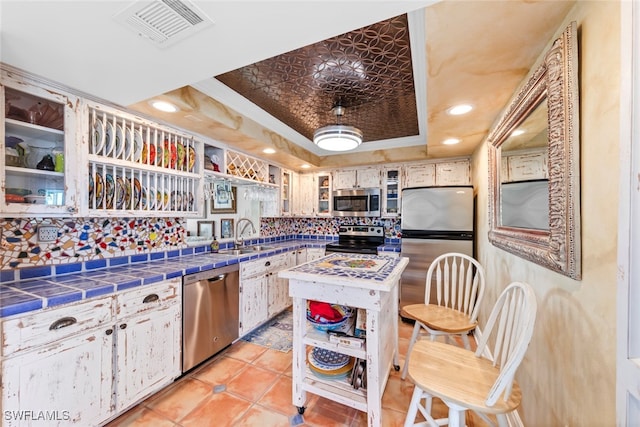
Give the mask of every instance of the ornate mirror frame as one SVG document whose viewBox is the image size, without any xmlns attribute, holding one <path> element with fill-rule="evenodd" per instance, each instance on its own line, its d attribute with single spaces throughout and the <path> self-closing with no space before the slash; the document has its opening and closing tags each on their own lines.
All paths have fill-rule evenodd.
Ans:
<svg viewBox="0 0 640 427">
<path fill-rule="evenodd" d="M 580 172 L 578 70 L 577 25 L 573 21 L 547 52 L 543 62 L 534 72 L 488 136 L 489 184 L 489 240 L 493 245 L 533 262 L 577 280 L 581 279 Z M 511 133 L 545 97 L 548 110 L 549 231 L 501 226 L 501 146 Z"/>
</svg>

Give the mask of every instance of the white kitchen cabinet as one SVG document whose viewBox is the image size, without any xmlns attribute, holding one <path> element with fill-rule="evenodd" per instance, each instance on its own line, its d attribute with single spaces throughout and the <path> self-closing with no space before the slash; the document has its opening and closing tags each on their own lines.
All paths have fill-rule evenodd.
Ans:
<svg viewBox="0 0 640 427">
<path fill-rule="evenodd" d="M 470 164 L 468 160 L 458 160 L 460 161 L 440 162 L 436 163 L 436 185 L 439 186 L 466 185 L 470 185 L 471 183 Z"/>
<path fill-rule="evenodd" d="M 383 191 L 382 216 L 385 217 L 397 217 L 400 209 L 400 196 L 401 192 L 400 181 L 400 167 L 385 167 L 383 170 Z"/>
<path fill-rule="evenodd" d="M 296 178 L 294 187 L 295 189 L 294 204 L 295 208 L 293 214 L 299 216 L 310 216 L 314 215 L 316 211 L 315 204 L 316 197 L 315 184 L 315 176 L 311 173 L 306 173 L 302 174 L 296 174 L 295 178 Z"/>
<path fill-rule="evenodd" d="M 506 164 L 507 173 L 502 176 L 504 182 L 508 182 L 532 180 L 548 179 L 547 155 L 545 150 L 545 152 L 530 153 L 505 156 L 501 164 Z"/>
<path fill-rule="evenodd" d="M 321 258 L 325 256 L 325 248 L 308 248 L 306 249 L 307 253 L 306 260 L 305 262 L 313 261 L 317 259 Z"/>
<path fill-rule="evenodd" d="M 334 171 L 333 176 L 333 189 L 373 188 L 380 188 L 381 181 L 380 174 L 380 169 L 376 167 L 367 167 L 369 168 L 347 169 Z"/>
<path fill-rule="evenodd" d="M 268 310 L 268 317 L 271 318 L 278 314 L 291 305 L 291 299 L 289 296 L 288 279 L 278 277 L 277 272 L 284 269 L 292 267 L 296 265 L 296 253 L 292 251 L 284 254 L 283 260 L 284 264 L 279 264 L 273 267 L 273 271 L 269 271 L 267 278 Z"/>
<path fill-rule="evenodd" d="M 314 193 L 316 198 L 316 214 L 319 216 L 330 216 L 332 212 L 331 193 L 331 173 L 316 173 L 316 183 L 317 189 Z"/>
<path fill-rule="evenodd" d="M 402 188 L 418 187 L 435 186 L 435 163 L 420 163 L 418 164 L 409 164 L 404 167 L 404 171 Z"/>
<path fill-rule="evenodd" d="M 245 335 L 288 306 L 288 302 L 286 304 L 282 290 L 282 282 L 278 282 L 276 272 L 290 267 L 293 254 L 287 252 L 260 259 L 242 262 L 240 264 L 240 325 L 239 336 Z M 288 301 L 288 293 L 285 294 Z"/>
<path fill-rule="evenodd" d="M 113 413 L 112 400 L 114 339 L 112 317 L 113 297 L 106 297 L 7 319 L 2 322 L 3 335 L 2 350 L 2 397 L 3 427 L 46 425 L 51 426 L 99 425 Z M 30 412 L 49 417 L 41 421 L 19 420 L 19 414 Z"/>
<path fill-rule="evenodd" d="M 117 306 L 118 320 L 116 324 L 116 411 L 120 412 L 170 383 L 181 374 L 181 297 L 181 279 L 173 279 L 153 286 L 140 288 L 117 295 Z"/>
<path fill-rule="evenodd" d="M 307 248 L 301 248 L 295 251 L 296 257 L 296 265 L 302 264 L 308 261 L 307 256 L 308 251 Z"/>
<path fill-rule="evenodd" d="M 281 216 L 288 216 L 292 214 L 292 194 L 293 172 L 289 171 L 285 169 L 282 169 L 281 174 L 281 183 L 280 187 L 281 193 L 280 199 L 281 207 Z"/>
<path fill-rule="evenodd" d="M 2 69 L 0 80 L 0 110 L 3 124 L 0 128 L 0 174 L 0 187 L 4 190 L 0 200 L 0 210 L 4 216 L 33 217 L 69 216 L 75 214 L 78 210 L 79 195 L 76 168 L 79 161 L 77 136 L 78 132 L 77 116 L 79 108 L 78 98 L 55 89 L 33 84 L 28 80 Z M 29 198 L 25 199 L 24 195 L 35 196 L 35 203 Z"/>
</svg>

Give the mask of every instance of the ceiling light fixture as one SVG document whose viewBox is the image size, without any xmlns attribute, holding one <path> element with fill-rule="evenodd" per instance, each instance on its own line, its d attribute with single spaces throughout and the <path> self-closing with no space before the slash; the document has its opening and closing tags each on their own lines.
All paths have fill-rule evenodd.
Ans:
<svg viewBox="0 0 640 427">
<path fill-rule="evenodd" d="M 275 149 L 271 148 L 265 148 L 264 150 L 263 148 L 263 153 L 268 154 L 274 154 L 276 152 Z"/>
<path fill-rule="evenodd" d="M 158 110 L 165 112 L 171 113 L 176 112 L 179 110 L 177 106 L 165 101 L 155 100 L 150 102 L 151 106 Z"/>
<path fill-rule="evenodd" d="M 457 144 L 461 142 L 461 140 L 456 138 L 450 138 L 443 141 L 444 146 L 445 145 L 453 145 Z"/>
<path fill-rule="evenodd" d="M 517 136 L 521 135 L 525 133 L 525 130 L 519 129 L 515 129 L 511 134 L 511 136 Z"/>
<path fill-rule="evenodd" d="M 462 115 L 468 113 L 474 108 L 470 105 L 466 104 L 459 104 L 461 105 L 454 106 L 450 108 L 447 110 L 448 114 L 453 115 Z"/>
<path fill-rule="evenodd" d="M 313 141 L 319 148 L 330 151 L 347 151 L 357 148 L 362 142 L 363 133 L 360 129 L 350 126 L 340 124 L 340 119 L 344 112 L 344 107 L 338 105 L 332 109 L 337 119 L 337 124 L 325 126 L 315 131 Z"/>
</svg>

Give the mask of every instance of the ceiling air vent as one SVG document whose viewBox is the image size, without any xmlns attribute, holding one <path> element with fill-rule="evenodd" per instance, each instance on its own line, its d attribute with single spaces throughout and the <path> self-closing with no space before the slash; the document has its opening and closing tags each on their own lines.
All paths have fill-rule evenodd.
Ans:
<svg viewBox="0 0 640 427">
<path fill-rule="evenodd" d="M 194 4 L 186 0 L 157 0 L 152 2 L 146 1 L 136 2 L 115 16 L 115 20 L 133 31 L 140 36 L 152 42 L 159 47 L 166 47 L 186 38 L 203 29 L 213 25 L 212 21 L 201 11 L 196 8 Z"/>
</svg>

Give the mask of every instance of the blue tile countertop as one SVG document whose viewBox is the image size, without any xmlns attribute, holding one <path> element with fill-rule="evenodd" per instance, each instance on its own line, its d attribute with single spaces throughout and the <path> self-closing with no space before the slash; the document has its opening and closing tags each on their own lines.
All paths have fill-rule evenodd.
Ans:
<svg viewBox="0 0 640 427">
<path fill-rule="evenodd" d="M 167 252 L 99 260 L 80 264 L 57 265 L 52 267 L 40 267 L 18 272 L 13 276 L 3 275 L 0 287 L 0 318 L 60 305 L 154 283 L 181 276 L 237 263 L 244 261 L 261 258 L 306 247 L 323 247 L 330 241 L 319 241 L 302 239 L 279 242 L 267 242 L 271 249 L 249 254 L 235 255 L 210 253 L 206 247 L 199 247 Z M 399 246 L 387 245 L 380 247 L 380 251 L 399 252 Z"/>
</svg>

